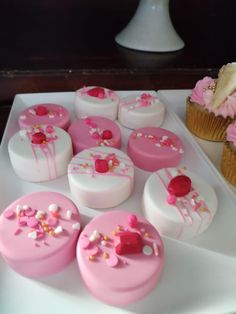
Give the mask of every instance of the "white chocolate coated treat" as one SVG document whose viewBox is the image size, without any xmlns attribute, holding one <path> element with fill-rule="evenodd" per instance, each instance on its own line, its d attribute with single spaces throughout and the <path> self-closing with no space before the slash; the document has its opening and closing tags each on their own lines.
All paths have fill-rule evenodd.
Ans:
<svg viewBox="0 0 236 314">
<path fill-rule="evenodd" d="M 67 173 L 67 168 L 72 156 L 72 143 L 70 137 L 67 132 L 60 128 L 53 126 L 41 125 L 18 131 L 10 140 L 8 146 L 9 155 L 12 166 L 17 175 L 24 180 L 34 182 L 38 182 L 52 180 Z"/>
<path fill-rule="evenodd" d="M 90 87 L 84 87 L 76 91 L 75 96 L 74 104 L 75 108 L 75 112 L 78 118 L 84 118 L 90 116 L 101 116 L 112 120 L 116 120 L 117 118 L 118 106 L 120 99 L 116 92 L 106 88 L 89 86 Z"/>
<path fill-rule="evenodd" d="M 129 197 L 133 190 L 134 172 L 134 168 L 133 163 L 129 157 L 123 152 L 117 149 L 110 147 L 95 147 L 82 151 L 75 156 L 74 157 L 68 167 L 68 176 L 71 193 L 74 199 L 78 204 L 93 208 L 107 208 L 116 206 L 124 201 Z M 105 167 L 104 172 L 100 172 L 96 170 L 96 164 L 99 165 L 99 162 L 101 168 Z"/>
<path fill-rule="evenodd" d="M 189 239 L 201 233 L 208 228 L 217 210 L 217 199 L 216 194 L 212 187 L 204 180 L 194 173 L 186 170 L 182 170 L 175 168 L 165 168 L 153 173 L 146 182 L 143 195 L 143 209 L 145 217 L 153 224 L 154 224 L 161 234 L 170 237 L 178 239 Z M 171 179 L 178 175 L 187 175 L 191 180 L 192 188 L 188 194 L 184 196 L 178 197 L 174 200 L 169 194 L 167 188 Z"/>
<path fill-rule="evenodd" d="M 165 107 L 163 103 L 155 96 L 151 94 L 147 93 L 141 93 L 143 94 L 129 96 L 122 99 L 119 105 L 118 115 L 118 119 L 120 123 L 124 126 L 128 128 L 134 129 L 151 126 L 157 127 L 161 126 L 164 119 Z"/>
</svg>

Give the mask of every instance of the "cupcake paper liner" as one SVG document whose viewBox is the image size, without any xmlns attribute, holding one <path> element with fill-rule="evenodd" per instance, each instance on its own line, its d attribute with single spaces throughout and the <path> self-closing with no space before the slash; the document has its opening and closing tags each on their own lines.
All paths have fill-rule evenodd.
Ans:
<svg viewBox="0 0 236 314">
<path fill-rule="evenodd" d="M 232 123 L 233 119 L 229 117 L 225 118 L 221 116 L 215 116 L 215 114 L 210 112 L 198 104 L 190 101 L 190 99 L 188 96 L 186 104 L 186 124 L 188 128 L 192 133 L 198 137 L 206 140 L 219 142 L 223 142 L 226 132 L 226 130 L 229 124 Z"/>
<path fill-rule="evenodd" d="M 222 173 L 227 180 L 233 185 L 236 186 L 236 147 L 228 141 L 226 141 L 224 142 L 223 151 L 221 165 L 221 169 Z"/>
</svg>

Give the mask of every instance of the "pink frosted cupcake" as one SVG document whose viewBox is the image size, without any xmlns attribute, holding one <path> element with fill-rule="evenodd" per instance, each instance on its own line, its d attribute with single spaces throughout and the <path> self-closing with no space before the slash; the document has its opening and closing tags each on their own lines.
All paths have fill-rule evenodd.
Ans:
<svg viewBox="0 0 236 314">
<path fill-rule="evenodd" d="M 230 124 L 227 129 L 226 132 L 226 138 L 224 144 L 222 159 L 221 165 L 221 169 L 224 176 L 232 185 L 236 186 L 236 122 Z"/>
<path fill-rule="evenodd" d="M 193 134 L 203 139 L 213 141 L 223 141 L 227 127 L 234 120 L 236 116 L 236 64 L 230 63 L 221 68 L 219 72 L 218 79 L 214 79 L 210 77 L 204 77 L 202 80 L 198 81 L 192 92 L 190 97 L 187 98 L 186 119 L 186 125 Z"/>
</svg>

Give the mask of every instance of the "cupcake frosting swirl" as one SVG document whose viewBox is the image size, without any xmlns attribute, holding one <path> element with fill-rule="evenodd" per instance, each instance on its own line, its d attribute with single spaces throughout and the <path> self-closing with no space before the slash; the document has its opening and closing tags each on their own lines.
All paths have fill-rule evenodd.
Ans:
<svg viewBox="0 0 236 314">
<path fill-rule="evenodd" d="M 236 120 L 235 122 L 229 125 L 226 132 L 226 137 L 227 141 L 232 142 L 235 147 L 236 145 Z"/>
<path fill-rule="evenodd" d="M 212 99 L 214 95 L 215 86 L 217 80 L 207 76 L 200 80 L 196 83 L 196 85 L 192 91 L 190 98 L 191 101 L 197 103 L 205 108 L 210 112 L 212 112 L 217 116 L 221 115 L 225 118 L 229 116 L 229 117 L 234 118 L 236 115 L 236 92 L 235 92 L 227 97 L 227 98 L 219 107 L 215 108 L 211 106 Z"/>
</svg>

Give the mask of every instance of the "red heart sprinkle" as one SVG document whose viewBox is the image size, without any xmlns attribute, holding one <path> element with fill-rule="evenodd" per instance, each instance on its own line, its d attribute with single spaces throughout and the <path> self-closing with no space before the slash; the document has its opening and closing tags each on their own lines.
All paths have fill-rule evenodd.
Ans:
<svg viewBox="0 0 236 314">
<path fill-rule="evenodd" d="M 122 232 L 115 235 L 119 237 L 119 243 L 115 248 L 116 254 L 122 255 L 127 254 L 131 254 L 140 253 L 142 250 L 143 245 L 141 236 L 137 233 L 136 232 L 124 231 L 126 232 Z"/>
<path fill-rule="evenodd" d="M 112 138 L 113 136 L 112 132 L 109 130 L 104 130 L 102 134 L 102 139 L 104 139 L 108 140 Z"/>
<path fill-rule="evenodd" d="M 41 144 L 46 141 L 46 135 L 44 133 L 40 132 L 37 132 L 32 135 L 32 140 L 30 141 L 34 144 Z"/>
<path fill-rule="evenodd" d="M 47 115 L 49 111 L 48 110 L 45 106 L 41 105 L 40 105 L 38 106 L 37 106 L 35 110 L 36 114 L 36 115 L 40 116 Z"/>
<path fill-rule="evenodd" d="M 104 173 L 108 171 L 109 169 L 108 161 L 104 159 L 96 159 L 95 162 L 95 169 L 97 172 Z"/>
<path fill-rule="evenodd" d="M 188 176 L 184 175 L 179 175 L 171 179 L 171 181 L 170 181 L 167 189 L 170 194 L 175 196 L 178 197 L 184 196 L 188 194 L 190 192 L 191 188 L 191 180 Z"/>
<path fill-rule="evenodd" d="M 87 93 L 89 96 L 96 97 L 102 99 L 106 98 L 105 97 L 105 92 L 104 88 L 100 87 L 97 87 L 93 88 L 87 91 Z"/>
</svg>

